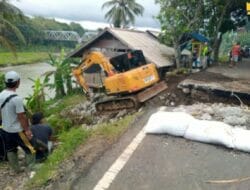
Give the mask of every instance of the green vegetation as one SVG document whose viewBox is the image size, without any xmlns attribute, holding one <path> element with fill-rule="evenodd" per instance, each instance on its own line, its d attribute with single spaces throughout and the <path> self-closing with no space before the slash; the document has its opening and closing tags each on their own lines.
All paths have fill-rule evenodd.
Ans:
<svg viewBox="0 0 250 190">
<path fill-rule="evenodd" d="M 35 17 L 31 18 L 26 16 L 17 8 L 11 4 L 9 0 L 2 0 L 0 3 L 0 51 L 3 52 L 10 51 L 15 57 L 17 51 L 35 49 L 43 47 L 48 51 L 48 48 L 54 47 L 54 49 L 60 49 L 63 47 L 74 48 L 77 42 L 63 41 L 56 41 L 46 40 L 46 35 L 45 31 L 49 30 L 64 31 L 76 31 L 81 37 L 86 31 L 80 26 L 82 25 L 72 22 L 69 24 L 57 22 L 55 19 L 48 19 L 41 17 Z M 11 59 L 11 64 L 17 62 Z M 21 60 L 21 63 L 26 62 Z"/>
<path fill-rule="evenodd" d="M 48 80 L 47 78 L 42 82 L 40 78 L 35 79 L 37 80 L 33 80 L 34 84 L 32 87 L 33 89 L 33 94 L 27 97 L 26 100 L 27 100 L 26 105 L 27 110 L 28 108 L 29 113 L 33 113 L 32 114 L 36 112 L 44 112 L 45 96 L 44 90 L 46 86 L 47 82 L 48 84 Z"/>
<path fill-rule="evenodd" d="M 64 96 L 68 93 L 71 93 L 73 89 L 72 88 L 71 70 L 72 70 L 71 68 L 69 59 L 65 58 L 65 54 L 63 48 L 60 55 L 61 56 L 55 57 L 50 54 L 50 59 L 49 64 L 53 66 L 55 69 L 55 71 L 53 71 L 47 74 L 47 77 L 53 75 L 54 81 L 54 83 L 50 85 L 51 87 L 51 88 L 55 89 L 56 94 L 56 98 L 58 98 Z"/>
<path fill-rule="evenodd" d="M 4 74 L 0 72 L 0 91 L 4 90 L 5 86 L 4 78 Z"/>
<path fill-rule="evenodd" d="M 229 63 L 229 56 L 226 54 L 222 55 L 219 57 L 219 63 Z"/>
<path fill-rule="evenodd" d="M 250 44 L 250 32 L 245 32 L 243 33 L 239 33 L 237 37 L 237 42 L 241 42 L 240 43 L 242 47 Z"/>
<path fill-rule="evenodd" d="M 64 131 L 68 131 L 72 126 L 74 122 L 73 121 L 74 118 L 71 118 L 70 115 L 69 115 L 62 117 L 60 113 L 63 111 L 67 111 L 68 109 L 73 108 L 71 107 L 80 103 L 78 102 L 83 102 L 86 100 L 84 95 L 82 93 L 80 94 L 68 95 L 61 99 L 57 99 L 51 100 L 46 102 L 45 105 L 46 108 L 44 113 L 47 118 L 48 123 L 53 127 L 55 135 L 57 135 Z"/>
<path fill-rule="evenodd" d="M 136 115 L 129 115 L 125 117 L 124 118 L 112 123 L 107 123 L 101 124 L 96 127 L 96 130 L 93 131 L 93 136 L 97 138 L 101 136 L 102 136 L 109 141 L 113 142 L 117 140 L 128 128 L 133 120 L 134 120 L 135 116 Z"/>
<path fill-rule="evenodd" d="M 136 115 L 129 115 L 124 118 L 117 121 L 107 123 L 103 123 L 99 125 L 92 129 L 84 129 L 84 125 L 78 126 L 82 123 L 74 124 L 74 118 L 66 112 L 81 102 L 85 101 L 86 97 L 82 94 L 73 94 L 44 102 L 42 107 L 47 121 L 53 129 L 56 139 L 60 142 L 58 146 L 48 158 L 36 171 L 36 175 L 30 180 L 26 184 L 26 189 L 33 189 L 36 187 L 41 187 L 47 184 L 48 181 L 58 175 L 58 169 L 60 165 L 64 160 L 69 158 L 78 146 L 85 143 L 91 138 L 97 139 L 98 138 L 102 138 L 110 143 L 114 142 L 127 130 L 131 123 L 134 119 Z M 36 98 L 40 93 L 43 86 L 38 78 L 37 80 L 34 81 L 37 87 L 33 88 L 34 91 L 33 96 L 37 101 L 41 101 L 40 97 L 36 99 Z M 91 124 L 93 120 L 87 116 L 83 119 L 87 120 L 84 123 Z M 35 101 L 31 103 L 37 104 L 40 106 L 41 104 Z"/>
<path fill-rule="evenodd" d="M 16 26 L 21 32 L 26 40 L 26 47 L 35 46 L 40 46 L 49 47 L 47 46 L 58 47 L 59 50 L 63 47 L 65 47 L 74 48 L 76 43 L 77 42 L 63 41 L 49 41 L 45 39 L 46 36 L 45 31 L 49 30 L 62 31 L 74 31 L 78 33 L 81 37 L 85 32 L 85 30 L 78 24 L 73 22 L 69 24 L 57 22 L 55 19 L 49 19 L 41 17 L 33 17 L 35 18 L 24 17 L 24 21 L 16 20 L 15 24 Z M 22 49 L 25 47 L 18 45 L 20 44 L 16 44 L 18 47 L 18 49 Z M 15 39 L 15 36 L 10 35 L 12 36 L 9 37 Z"/>
<path fill-rule="evenodd" d="M 220 51 L 220 62 L 228 61 L 229 52 L 230 52 L 234 43 L 239 42 L 241 46 L 241 47 L 248 46 L 250 43 L 250 34 L 249 32 L 245 32 L 239 33 L 232 31 L 225 33 L 223 36 Z"/>
<path fill-rule="evenodd" d="M 76 94 L 63 97 L 62 99 L 58 99 L 50 100 L 46 102 L 46 106 L 47 108 L 45 113 L 47 117 L 53 114 L 60 113 L 61 111 L 78 104 L 81 102 L 83 102 L 87 99 L 86 98 L 83 94 L 84 93 L 79 93 L 81 94 Z"/>
<path fill-rule="evenodd" d="M 169 44 L 175 48 L 175 53 L 176 65 L 178 69 L 180 67 L 181 49 L 180 50 L 181 40 L 182 36 L 186 33 L 189 33 L 193 31 L 198 30 L 201 25 L 200 19 L 202 12 L 202 0 L 172 0 L 168 1 L 164 0 L 156 0 L 156 3 L 160 4 L 161 8 L 160 12 L 157 18 L 160 21 L 162 30 L 161 39 L 164 44 Z"/>
<path fill-rule="evenodd" d="M 134 24 L 135 20 L 135 16 L 141 15 L 142 17 L 144 10 L 143 6 L 137 3 L 136 4 L 136 0 L 107 0 L 102 6 L 103 10 L 105 8 L 110 8 L 106 14 L 105 13 L 105 18 L 109 21 L 116 27 L 126 27 L 130 24 Z"/>
<path fill-rule="evenodd" d="M 16 20 L 18 20 L 22 23 L 21 21 L 23 21 L 23 15 L 21 11 L 14 6 L 10 4 L 8 0 L 3 0 L 1 1 L 0 2 L 0 46 L 1 46 L 9 50 L 14 55 L 16 55 L 16 50 L 15 41 L 16 41 L 22 44 L 22 46 L 25 42 L 24 36 L 15 24 Z M 14 39 L 10 37 L 10 33 L 13 37 L 14 35 L 15 40 L 13 40 Z"/>
<path fill-rule="evenodd" d="M 44 164 L 40 167 L 36 174 L 27 184 L 27 188 L 30 189 L 34 189 L 34 187 L 40 187 L 46 184 L 50 178 L 51 179 L 53 176 L 57 175 L 56 171 L 60 163 L 72 154 L 78 145 L 82 143 L 87 142 L 86 141 L 90 135 L 90 132 L 80 128 L 71 128 L 69 131 L 61 133 L 59 136 L 59 140 L 61 144 L 59 146 L 48 158 Z"/>
<path fill-rule="evenodd" d="M 86 143 L 88 139 L 93 138 L 98 138 L 102 137 L 111 143 L 116 141 L 128 128 L 134 120 L 135 115 L 129 115 L 124 118 L 114 122 L 101 124 L 95 127 L 95 129 L 90 130 L 86 130 L 82 128 L 76 127 L 72 128 L 67 131 L 62 132 L 58 137 L 61 142 L 59 146 L 49 157 L 44 164 L 42 164 L 36 174 L 26 185 L 27 189 L 33 189 L 36 187 L 41 187 L 47 184 L 49 180 L 58 175 L 57 170 L 60 164 L 64 160 L 68 158 L 80 144 Z"/>
<path fill-rule="evenodd" d="M 49 30 L 62 31 L 74 31 L 78 33 L 81 37 L 85 32 L 85 30 L 78 24 L 73 22 L 68 25 L 68 24 L 58 22 L 54 19 L 48 19 L 41 17 L 33 17 L 35 18 L 24 17 L 23 21 L 21 22 L 20 20 L 16 20 L 15 25 L 20 31 L 23 35 L 26 40 L 26 46 L 20 46 L 20 43 L 16 44 L 18 47 L 18 49 L 22 49 L 26 47 L 35 46 L 54 47 L 58 47 L 58 49 L 62 49 L 60 48 L 65 47 L 74 48 L 76 43 L 77 42 L 63 41 L 52 41 L 46 40 L 46 36 L 45 31 Z M 10 36 L 11 39 L 15 40 L 15 36 L 11 35 Z"/>
<path fill-rule="evenodd" d="M 215 62 L 218 61 L 219 53 L 221 42 L 223 36 L 227 31 L 236 30 L 237 27 L 244 26 L 246 23 L 247 17 L 245 11 L 245 0 L 211 0 L 207 1 L 197 0 L 155 0 L 160 6 L 160 11 L 157 18 L 160 22 L 162 30 L 161 36 L 162 38 L 162 42 L 168 45 L 173 46 L 177 50 L 175 56 L 177 64 L 177 67 L 179 67 L 180 51 L 181 45 L 186 42 L 185 37 L 186 39 L 188 33 L 195 32 L 200 32 L 206 36 L 210 39 L 210 43 L 213 51 L 213 59 Z"/>
<path fill-rule="evenodd" d="M 0 66 L 16 65 L 27 64 L 35 63 L 49 59 L 49 57 L 48 53 L 44 52 L 19 52 L 17 53 L 17 57 L 14 57 L 12 53 L 8 52 L 9 53 L 5 52 L 7 53 L 0 52 Z"/>
</svg>

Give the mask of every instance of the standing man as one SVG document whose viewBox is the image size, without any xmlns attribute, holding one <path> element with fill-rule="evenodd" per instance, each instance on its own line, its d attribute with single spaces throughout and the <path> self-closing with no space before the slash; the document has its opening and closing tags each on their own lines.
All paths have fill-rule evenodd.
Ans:
<svg viewBox="0 0 250 190">
<path fill-rule="evenodd" d="M 2 124 L 6 142 L 6 146 L 7 156 L 9 163 L 12 169 L 17 173 L 21 171 L 18 161 L 17 148 L 19 145 L 25 152 L 25 160 L 27 165 L 30 170 L 34 164 L 35 158 L 35 151 L 33 147 L 29 141 L 33 136 L 29 126 L 28 120 L 26 116 L 22 98 L 16 94 L 16 90 L 20 84 L 20 78 L 19 74 L 14 71 L 10 71 L 5 74 L 5 82 L 6 88 L 0 94 L 1 115 L 2 119 Z"/>
<path fill-rule="evenodd" d="M 209 49 L 208 48 L 208 44 L 209 43 L 205 42 L 202 49 L 202 66 L 204 70 L 207 66 L 208 56 Z"/>
<path fill-rule="evenodd" d="M 234 46 L 233 44 L 232 51 L 232 60 L 230 66 L 231 67 L 235 66 L 239 61 L 241 52 L 241 47 L 239 42 L 237 42 Z"/>
</svg>

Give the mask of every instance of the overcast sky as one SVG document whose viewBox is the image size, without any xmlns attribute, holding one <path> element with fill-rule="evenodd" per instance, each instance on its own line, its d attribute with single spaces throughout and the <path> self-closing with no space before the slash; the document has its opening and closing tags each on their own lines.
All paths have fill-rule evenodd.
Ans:
<svg viewBox="0 0 250 190">
<path fill-rule="evenodd" d="M 40 16 L 60 19 L 62 21 L 68 21 L 66 20 L 74 21 L 78 21 L 83 27 L 91 29 L 95 29 L 99 27 L 104 27 L 108 25 L 104 18 L 105 13 L 107 9 L 102 10 L 101 7 L 105 0 L 23 0 L 17 1 L 13 0 L 12 3 L 22 10 L 25 14 L 33 16 Z M 157 20 L 152 17 L 157 15 L 159 11 L 159 6 L 154 3 L 155 0 L 137 0 L 138 3 L 142 5 L 145 9 L 143 17 L 136 17 L 136 22 L 135 26 L 138 27 L 155 28 L 159 28 L 160 26 Z"/>
</svg>

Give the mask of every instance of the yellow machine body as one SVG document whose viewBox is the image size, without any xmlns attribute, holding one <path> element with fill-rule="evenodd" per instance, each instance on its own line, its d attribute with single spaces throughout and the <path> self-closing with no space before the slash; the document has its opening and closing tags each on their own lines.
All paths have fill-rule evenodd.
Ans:
<svg viewBox="0 0 250 190">
<path fill-rule="evenodd" d="M 158 82 L 159 81 L 159 77 L 158 73 L 154 64 L 147 64 L 125 72 L 123 73 L 119 73 L 109 77 L 105 78 L 104 83 L 105 89 L 108 95 L 109 94 L 130 93 L 136 92 L 148 87 Z"/>
</svg>

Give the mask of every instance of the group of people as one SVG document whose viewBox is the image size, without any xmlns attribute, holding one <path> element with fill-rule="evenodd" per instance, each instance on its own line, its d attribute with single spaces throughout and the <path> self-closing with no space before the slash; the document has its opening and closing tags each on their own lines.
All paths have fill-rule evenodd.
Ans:
<svg viewBox="0 0 250 190">
<path fill-rule="evenodd" d="M 31 126 L 27 115 L 26 117 L 25 108 L 23 104 L 23 99 L 16 93 L 16 89 L 20 86 L 20 77 L 18 73 L 14 71 L 10 71 L 6 73 L 4 78 L 6 87 L 0 94 L 1 116 L 2 133 L 4 137 L 5 150 L 10 167 L 17 173 L 22 171 L 18 159 L 18 146 L 22 148 L 25 153 L 25 159 L 26 165 L 28 169 L 32 170 L 36 162 L 45 159 L 49 151 L 48 143 L 52 135 L 52 129 L 47 125 L 43 124 L 43 113 L 36 113 L 32 115 L 31 122 Z"/>
<path fill-rule="evenodd" d="M 203 44 L 196 47 L 194 47 L 192 54 L 193 68 L 205 69 L 206 68 L 211 64 L 211 57 L 210 59 L 211 50 L 209 46 L 208 47 L 208 42 L 204 42 Z"/>
</svg>

